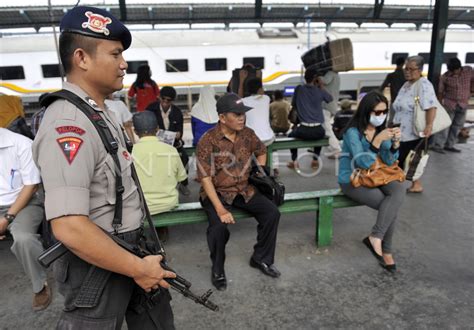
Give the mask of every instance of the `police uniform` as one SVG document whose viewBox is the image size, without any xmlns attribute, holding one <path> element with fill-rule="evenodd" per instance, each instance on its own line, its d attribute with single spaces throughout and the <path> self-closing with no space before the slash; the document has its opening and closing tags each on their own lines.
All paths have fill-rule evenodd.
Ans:
<svg viewBox="0 0 474 330">
<path fill-rule="evenodd" d="M 48 220 L 65 216 L 78 215 L 88 216 L 91 221 L 106 231 L 113 232 L 112 224 L 116 200 L 115 177 L 115 167 L 113 158 L 107 151 L 98 133 L 90 120 L 73 104 L 65 100 L 57 100 L 48 107 L 33 145 L 34 159 L 40 170 L 45 190 L 45 212 Z M 58 328 L 78 329 L 120 329 L 125 316 L 130 329 L 173 329 L 173 316 L 169 303 L 170 297 L 167 290 L 162 290 L 162 300 L 150 310 L 143 309 L 141 302 L 144 298 L 138 285 L 130 278 L 113 272 L 108 279 L 99 301 L 93 306 L 78 306 L 75 298 L 91 266 L 70 252 L 54 263 L 54 274 L 58 284 L 58 288 L 65 298 L 65 307 L 58 324 Z M 118 144 L 118 156 L 122 173 L 123 196 L 123 208 L 122 225 L 118 230 L 119 236 L 131 243 L 135 243 L 141 235 L 144 213 L 137 188 L 131 176 L 131 157 L 126 148 L 126 142 L 115 116 L 108 108 L 102 110 L 79 86 L 65 82 L 63 88 L 72 92 L 90 104 L 98 115 L 104 120 Z M 125 50 L 131 45 L 131 35 L 127 28 L 108 12 L 97 8 L 87 7 L 75 7 L 66 14 L 61 23 L 61 33 L 76 33 L 92 37 L 121 41 Z"/>
</svg>

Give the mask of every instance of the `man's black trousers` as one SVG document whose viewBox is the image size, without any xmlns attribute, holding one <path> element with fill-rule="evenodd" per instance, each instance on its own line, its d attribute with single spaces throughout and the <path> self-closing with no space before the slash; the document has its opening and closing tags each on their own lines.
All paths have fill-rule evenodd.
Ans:
<svg viewBox="0 0 474 330">
<path fill-rule="evenodd" d="M 246 203 L 243 197 L 238 194 L 231 205 L 223 204 L 232 214 L 232 209 L 242 209 L 247 211 L 253 215 L 258 222 L 257 229 L 257 242 L 254 247 L 253 259 L 257 262 L 263 262 L 271 266 L 274 262 L 277 233 L 280 216 L 280 212 L 275 204 L 258 192 Z M 209 225 L 207 231 L 207 238 L 212 264 L 212 271 L 217 274 L 224 274 L 225 250 L 225 246 L 231 236 L 226 224 L 222 223 L 213 206 L 210 200 L 208 198 L 200 201 L 208 216 Z"/>
</svg>

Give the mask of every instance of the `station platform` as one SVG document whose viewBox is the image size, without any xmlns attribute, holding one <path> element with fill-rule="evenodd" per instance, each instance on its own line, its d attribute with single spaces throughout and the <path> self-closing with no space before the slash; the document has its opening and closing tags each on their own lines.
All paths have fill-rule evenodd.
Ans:
<svg viewBox="0 0 474 330">
<path fill-rule="evenodd" d="M 227 248 L 226 272 L 229 281 L 227 291 L 213 293 L 212 300 L 221 307 L 219 312 L 212 312 L 172 292 L 176 329 L 331 329 L 335 328 L 368 329 L 468 329 L 474 324 L 474 221 L 474 137 L 465 144 L 456 145 L 463 151 L 458 154 L 431 154 L 428 166 L 422 181 L 425 189 L 422 194 L 408 194 L 399 217 L 394 239 L 394 255 L 399 271 L 393 276 L 380 267 L 361 241 L 367 235 L 375 221 L 376 212 L 364 206 L 334 210 L 334 238 L 331 246 L 321 249 L 314 245 L 314 213 L 282 217 L 279 228 L 276 257 L 276 265 L 283 274 L 279 279 L 269 278 L 248 265 L 256 235 L 256 222 L 251 219 L 242 220 L 230 227 L 231 235 Z M 64 301 L 53 283 L 54 301 L 46 311 L 33 312 L 31 308 L 32 296 L 30 283 L 9 249 L 12 241 L 0 241 L 0 258 L 1 262 L 0 329 L 54 329 Z M 210 279 L 210 262 L 206 239 L 206 224 L 170 227 L 170 236 L 166 246 L 171 266 L 192 283 L 194 292 L 202 293 L 212 287 Z M 279 152 L 280 177 L 289 192 L 337 188 L 336 162 L 323 157 L 323 169 L 319 175 L 308 179 L 285 167 L 289 152 Z M 180 200 L 186 202 L 196 201 L 199 185 L 193 180 L 195 173 L 191 171 L 190 189 L 193 194 Z"/>
</svg>

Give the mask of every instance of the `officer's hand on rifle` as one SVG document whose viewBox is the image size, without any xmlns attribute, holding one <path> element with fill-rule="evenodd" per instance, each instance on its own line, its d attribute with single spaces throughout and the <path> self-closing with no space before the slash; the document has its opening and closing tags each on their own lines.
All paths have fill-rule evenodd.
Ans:
<svg viewBox="0 0 474 330">
<path fill-rule="evenodd" d="M 133 277 L 134 281 L 143 289 L 147 292 L 149 292 L 153 289 L 157 289 L 159 286 L 165 288 L 169 288 L 170 286 L 165 280 L 165 278 L 175 278 L 176 274 L 172 272 L 164 270 L 161 266 L 160 263 L 162 259 L 162 256 L 156 255 L 151 255 L 143 258 L 141 263 L 136 276 Z"/>
</svg>

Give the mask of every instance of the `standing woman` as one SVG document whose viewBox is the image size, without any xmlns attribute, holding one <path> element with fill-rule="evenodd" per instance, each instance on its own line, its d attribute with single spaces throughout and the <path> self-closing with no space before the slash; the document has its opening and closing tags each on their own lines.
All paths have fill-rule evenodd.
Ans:
<svg viewBox="0 0 474 330">
<path fill-rule="evenodd" d="M 193 137 L 193 146 L 196 146 L 200 139 L 202 135 L 215 126 L 219 119 L 216 108 L 216 104 L 215 91 L 212 86 L 206 85 L 201 88 L 198 102 L 192 107 L 191 114 L 191 125 Z"/>
<path fill-rule="evenodd" d="M 429 138 L 432 133 L 433 122 L 436 115 L 436 95 L 433 86 L 430 81 L 422 76 L 424 61 L 422 56 L 412 56 L 407 58 L 404 69 L 405 78 L 407 80 L 400 90 L 392 106 L 394 114 L 393 123 L 401 123 L 401 130 L 402 134 L 399 155 L 399 163 L 402 167 L 409 152 L 414 149 L 423 137 Z M 426 119 L 426 126 L 423 132 L 414 132 L 414 120 L 415 99 L 418 95 L 421 108 L 425 111 Z M 406 191 L 409 193 L 421 193 L 423 189 L 420 179 L 412 182 L 411 187 Z"/>
<path fill-rule="evenodd" d="M 354 168 L 367 169 L 374 163 L 377 156 L 387 165 L 393 165 L 398 158 L 401 133 L 399 128 L 384 128 L 388 111 L 388 100 L 378 92 L 374 91 L 369 93 L 362 99 L 354 116 L 348 124 L 343 135 L 343 142 L 338 179 L 342 192 L 353 200 L 378 210 L 377 220 L 369 236 L 365 238 L 363 242 L 379 262 L 381 266 L 391 272 L 396 272 L 396 267 L 392 252 L 392 238 L 398 213 L 404 199 L 405 193 L 402 182 L 394 181 L 378 187 L 370 188 L 363 186 L 355 188 L 351 183 L 350 177 Z"/>
<path fill-rule="evenodd" d="M 151 71 L 149 65 L 143 65 L 138 68 L 137 73 L 137 77 L 135 81 L 130 88 L 128 92 L 128 99 L 130 100 L 136 97 L 136 109 L 138 113 L 144 111 L 149 104 L 156 101 L 160 94 L 160 90 L 158 85 L 155 81 L 151 79 Z"/>
</svg>

